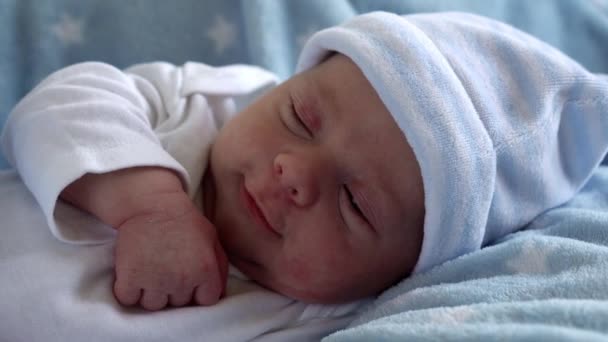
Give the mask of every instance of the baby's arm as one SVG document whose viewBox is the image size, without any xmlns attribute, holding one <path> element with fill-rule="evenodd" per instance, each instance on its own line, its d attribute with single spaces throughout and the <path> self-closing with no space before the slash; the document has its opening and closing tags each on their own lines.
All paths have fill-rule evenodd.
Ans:
<svg viewBox="0 0 608 342">
<path fill-rule="evenodd" d="M 57 204 L 60 196 L 87 211 L 118 230 L 116 253 L 116 296 L 124 304 L 134 303 L 143 293 L 140 303 L 146 308 L 155 309 L 164 306 L 166 301 L 178 305 L 193 297 L 202 304 L 216 302 L 225 279 L 226 263 L 212 226 L 194 206 L 189 197 L 195 194 L 205 166 L 207 143 L 216 127 L 204 101 L 192 101 L 182 91 L 182 69 L 168 64 L 156 64 L 141 68 L 141 74 L 129 74 L 103 63 L 84 63 L 69 67 L 52 74 L 27 95 L 13 110 L 6 123 L 0 140 L 4 152 L 38 202 L 54 235 L 62 241 L 80 244 L 106 242 L 105 227 L 96 226 L 93 220 L 82 223 L 84 218 L 73 219 Z"/>
<path fill-rule="evenodd" d="M 227 275 L 227 260 L 217 238 L 215 228 L 198 210 L 184 191 L 178 176 L 168 169 L 149 167 L 137 167 L 101 174 L 87 174 L 64 189 L 61 198 L 86 211 L 118 230 L 115 254 L 115 274 L 114 293 L 118 301 L 125 305 L 139 304 L 148 311 L 160 309 L 168 305 L 181 306 L 193 301 L 201 305 L 211 305 L 218 301 L 224 289 Z"/>
<path fill-rule="evenodd" d="M 179 178 L 169 169 L 153 167 L 134 167 L 101 174 L 88 173 L 72 183 L 63 190 L 60 197 L 75 206 L 92 214 L 105 223 L 113 227 L 117 228 L 128 219 L 143 212 L 166 210 L 168 209 L 160 204 L 161 198 L 152 195 L 185 195 Z"/>
</svg>

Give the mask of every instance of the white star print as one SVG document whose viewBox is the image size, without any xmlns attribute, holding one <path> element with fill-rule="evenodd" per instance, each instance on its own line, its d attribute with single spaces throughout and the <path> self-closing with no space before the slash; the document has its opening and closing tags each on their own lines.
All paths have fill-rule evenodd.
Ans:
<svg viewBox="0 0 608 342">
<path fill-rule="evenodd" d="M 220 15 L 216 15 L 214 21 L 213 25 L 207 33 L 207 37 L 213 41 L 215 49 L 216 54 L 220 55 L 227 49 L 234 45 L 236 38 L 237 34 L 235 26 L 231 23 L 227 21 L 224 17 Z"/>
<path fill-rule="evenodd" d="M 66 46 L 74 44 L 81 44 L 83 41 L 83 20 L 74 18 L 68 14 L 63 14 L 61 20 L 52 26 L 51 29 L 54 35 Z"/>
<path fill-rule="evenodd" d="M 312 35 L 319 30 L 317 27 L 313 26 L 309 26 L 306 31 L 300 34 L 296 37 L 296 42 L 297 44 L 299 49 L 301 50 L 305 44 Z"/>
<path fill-rule="evenodd" d="M 549 250 L 544 246 L 538 245 L 531 241 L 527 241 L 521 248 L 519 255 L 506 262 L 506 267 L 515 273 L 532 274 L 544 274 L 549 271 L 547 261 Z"/>
<path fill-rule="evenodd" d="M 592 2 L 598 7 L 600 7 L 600 9 L 607 10 L 608 10 L 608 1 L 602 0 L 593 0 Z"/>
</svg>

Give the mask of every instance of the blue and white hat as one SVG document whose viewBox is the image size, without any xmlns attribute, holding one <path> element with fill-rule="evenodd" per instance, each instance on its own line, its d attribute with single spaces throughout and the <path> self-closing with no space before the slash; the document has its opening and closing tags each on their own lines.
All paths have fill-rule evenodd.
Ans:
<svg viewBox="0 0 608 342">
<path fill-rule="evenodd" d="M 593 74 L 554 48 L 512 27 L 486 18 L 464 13 L 443 13 L 402 16 L 380 11 L 356 17 L 341 25 L 323 30 L 312 36 L 305 46 L 299 60 L 297 71 L 305 70 L 321 62 L 331 52 L 343 53 L 356 63 L 375 89 L 414 151 L 422 173 L 426 211 L 422 249 L 414 272 L 419 272 L 478 249 L 505 235 L 523 227 L 537 215 L 568 200 L 580 189 L 603 158 L 608 146 L 608 77 Z"/>
</svg>

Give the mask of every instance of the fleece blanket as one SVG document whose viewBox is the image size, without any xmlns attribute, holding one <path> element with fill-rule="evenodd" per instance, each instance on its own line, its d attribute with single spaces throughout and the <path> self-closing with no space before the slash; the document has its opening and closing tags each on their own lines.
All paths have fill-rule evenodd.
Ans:
<svg viewBox="0 0 608 342">
<path fill-rule="evenodd" d="M 137 63 L 159 60 L 180 64 L 192 60 L 211 64 L 250 63 L 264 67 L 285 78 L 292 75 L 300 48 L 313 32 L 341 22 L 359 13 L 381 10 L 402 14 L 441 11 L 466 11 L 505 21 L 555 46 L 593 72 L 608 72 L 608 0 L 535 1 L 523 0 L 400 0 L 320 0 L 298 1 L 236 0 L 185 0 L 175 1 L 153 0 L 0 0 L 0 126 L 16 102 L 39 81 L 53 71 L 67 65 L 86 60 L 104 61 L 121 68 Z M 348 328 L 327 337 L 325 341 L 450 340 L 483 341 L 497 339 L 522 340 L 607 340 L 608 334 L 608 170 L 601 168 L 573 200 L 536 218 L 526 231 L 510 235 L 501 242 L 405 280 L 386 292 Z M 0 155 L 0 168 L 8 166 Z"/>
<path fill-rule="evenodd" d="M 581 192 L 564 205 L 541 214 L 523 231 L 509 235 L 494 245 L 446 263 L 427 272 L 406 279 L 380 296 L 367 312 L 351 323 L 350 327 L 327 337 L 325 342 L 352 341 L 481 341 L 498 340 L 521 341 L 561 341 L 565 340 L 588 341 L 605 341 L 608 337 L 608 167 L 600 167 Z"/>
</svg>

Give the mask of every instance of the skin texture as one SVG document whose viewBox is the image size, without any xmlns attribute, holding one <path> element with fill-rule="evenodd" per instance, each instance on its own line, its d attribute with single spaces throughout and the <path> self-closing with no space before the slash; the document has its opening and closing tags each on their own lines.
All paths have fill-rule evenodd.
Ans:
<svg viewBox="0 0 608 342">
<path fill-rule="evenodd" d="M 279 293 L 308 302 L 335 303 L 377 294 L 408 274 L 416 263 L 422 243 L 424 211 L 422 180 L 417 162 L 404 136 L 363 74 L 347 57 L 337 54 L 316 67 L 294 77 L 268 93 L 230 121 L 221 130 L 211 150 L 210 165 L 203 180 L 204 215 L 189 198 L 176 174 L 166 169 L 149 167 L 133 168 L 100 174 L 87 174 L 65 188 L 60 197 L 117 229 L 114 294 L 122 305 L 138 305 L 149 311 L 188 304 L 211 305 L 219 301 L 226 284 L 227 258 L 250 278 Z"/>
<path fill-rule="evenodd" d="M 138 305 L 147 310 L 158 310 L 168 306 L 182 306 L 187 304 L 210 305 L 218 302 L 225 288 L 228 263 L 218 239 L 215 227 L 192 202 L 184 190 L 177 175 L 166 169 L 150 167 L 138 167 L 100 174 L 87 174 L 71 184 L 62 191 L 61 198 L 90 213 L 117 230 L 114 264 L 115 268 L 114 294 L 119 303 L 127 306 Z"/>
<path fill-rule="evenodd" d="M 423 232 L 424 207 L 422 181 L 418 164 L 404 136 L 372 87 L 356 65 L 343 55 L 336 54 L 316 67 L 297 75 L 261 98 L 233 119 L 220 132 L 211 151 L 210 169 L 205 178 L 206 214 L 217 227 L 223 245 L 231 262 L 251 278 L 273 290 L 304 301 L 329 303 L 345 301 L 378 293 L 409 273 L 415 265 L 420 251 Z"/>
</svg>

